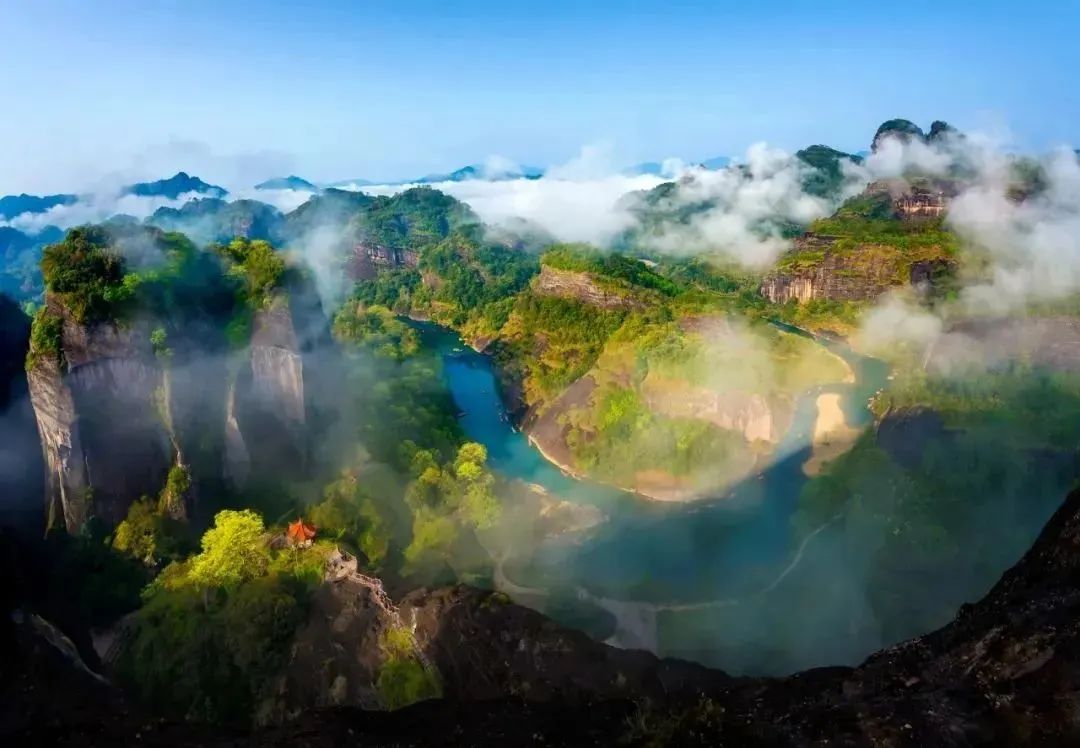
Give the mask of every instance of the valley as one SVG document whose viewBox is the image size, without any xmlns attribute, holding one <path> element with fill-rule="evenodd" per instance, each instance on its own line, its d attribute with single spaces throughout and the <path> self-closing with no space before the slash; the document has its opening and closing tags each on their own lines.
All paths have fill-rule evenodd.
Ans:
<svg viewBox="0 0 1080 748">
<path fill-rule="evenodd" d="M 19 295 L 1 307 L 6 357 L 3 431 L 29 468 L 10 484 L 21 536 L 43 559 L 24 606 L 65 636 L 74 659 L 118 683 L 140 709 L 181 723 L 271 729 L 321 709 L 395 710 L 435 699 L 609 700 L 718 694 L 732 683 L 877 662 L 960 615 L 1022 557 L 1080 476 L 1080 391 L 1076 291 L 979 308 L 974 296 L 1001 298 L 1002 259 L 961 210 L 984 189 L 963 140 L 942 122 L 923 130 L 900 119 L 882 124 L 866 157 L 819 146 L 716 169 L 689 167 L 672 181 L 618 198 L 629 223 L 606 244 L 567 241 L 526 222 L 487 223 L 475 207 L 431 186 L 400 185 L 382 195 L 318 186 L 295 177 L 259 184 L 262 191 L 303 191 L 303 203 L 288 212 L 187 175 L 125 187 L 124 197 L 199 195 L 177 206 L 36 235 L 11 229 L 3 258 Z M 1053 167 L 1016 160 L 1001 187 L 1011 209 L 1038 211 L 1051 197 Z M 893 147 L 945 148 L 951 163 L 935 171 L 916 164 L 891 175 L 874 160 Z M 749 212 L 739 203 L 778 183 L 785 190 Z M 79 201 L 34 200 L 43 215 Z M 20 612 L 23 630 L 52 631 Z"/>
</svg>

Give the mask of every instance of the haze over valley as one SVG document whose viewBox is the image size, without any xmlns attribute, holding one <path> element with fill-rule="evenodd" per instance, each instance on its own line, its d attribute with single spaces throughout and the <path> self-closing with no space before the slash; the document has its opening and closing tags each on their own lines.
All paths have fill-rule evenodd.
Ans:
<svg viewBox="0 0 1080 748">
<path fill-rule="evenodd" d="M 414 16 L 416 38 L 431 39 L 430 51 L 406 43 L 351 138 L 336 129 L 356 102 L 318 109 L 338 70 L 308 76 L 310 111 L 280 102 L 280 122 L 251 77 L 261 54 L 239 27 L 235 49 L 254 57 L 228 69 L 251 88 L 223 118 L 217 83 L 191 98 L 222 120 L 211 148 L 204 123 L 175 112 L 166 146 L 141 142 L 162 128 L 133 113 L 131 144 L 106 139 L 94 115 L 63 127 L 86 140 L 79 157 L 47 157 L 39 175 L 19 159 L 15 130 L 0 129 L 0 558 L 4 559 L 4 735 L 18 744 L 1064 745 L 1080 737 L 1076 542 L 1080 494 L 1080 151 L 1031 115 L 1014 79 L 1001 80 L 1015 133 L 967 102 L 865 86 L 871 120 L 855 103 L 806 106 L 805 123 L 782 115 L 788 103 L 764 98 L 733 63 L 723 85 L 741 86 L 742 104 L 722 123 L 702 107 L 701 121 L 715 122 L 715 143 L 687 116 L 678 72 L 700 83 L 712 64 L 685 23 L 704 11 L 663 10 L 656 30 L 687 40 L 624 90 L 649 92 L 665 70 L 669 111 L 625 103 L 614 71 L 589 57 L 578 112 L 552 109 L 544 138 L 514 105 L 519 95 L 462 62 L 460 87 L 473 110 L 445 100 L 446 72 L 435 62 L 414 78 L 417 56 L 443 49 L 427 22 L 443 11 Z M 276 6 L 252 23 L 277 41 L 296 39 L 297 71 L 317 36 L 343 65 L 356 52 L 333 45 L 345 29 L 381 49 L 359 18 L 375 14 L 389 39 L 401 33 L 389 9 L 351 12 L 317 4 L 287 33 Z M 795 75 L 792 59 L 733 37 L 724 59 L 756 54 L 763 80 L 793 91 L 776 65 Z M 487 19 L 489 55 L 533 74 L 539 92 L 555 73 L 506 54 L 505 16 Z M 775 39 L 854 21 L 824 8 L 820 19 L 776 9 Z M 190 42 L 224 64 L 216 26 Z M 865 59 L 832 95 L 858 100 Z M 160 9 L 124 17 L 132 42 Z M 610 138 L 580 124 L 598 110 L 610 114 Z M 850 38 L 878 40 L 882 63 L 903 56 L 867 28 Z M 750 11 L 730 12 L 732 30 L 764 23 Z M 293 154 L 281 148 L 287 125 L 307 133 Z M 46 28 L 31 9 L 18 17 L 26 33 Z M 39 151 L 47 135 L 29 130 L 19 142 Z M 965 19 L 942 7 L 938 23 L 954 29 Z M 547 14 L 533 32 L 556 45 Z M 232 131 L 237 117 L 250 120 L 242 145 Z M 968 69 L 945 70 L 941 85 L 953 85 Z M 627 19 L 616 39 L 646 32 Z"/>
</svg>

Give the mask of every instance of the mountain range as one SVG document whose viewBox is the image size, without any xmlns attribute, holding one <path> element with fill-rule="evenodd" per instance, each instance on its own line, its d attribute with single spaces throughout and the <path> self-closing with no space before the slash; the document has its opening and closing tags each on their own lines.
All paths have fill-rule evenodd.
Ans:
<svg viewBox="0 0 1080 748">
<path fill-rule="evenodd" d="M 25 213 L 43 213 L 58 205 L 70 205 L 77 201 L 77 196 L 72 194 L 60 194 L 41 196 L 30 195 L 24 193 L 17 195 L 11 195 L 0 197 L 0 220 L 10 220 Z"/>
<path fill-rule="evenodd" d="M 327 187 L 362 187 L 378 185 L 395 186 L 413 184 L 422 185 L 476 180 L 503 181 L 522 178 L 531 180 L 541 178 L 548 172 L 544 168 L 533 166 L 521 166 L 516 169 L 500 172 L 494 171 L 482 164 L 470 164 L 450 172 L 433 172 L 418 178 L 399 180 L 373 180 L 362 178 L 342 180 L 328 184 Z M 317 191 L 318 187 L 308 180 L 295 176 L 290 176 L 271 179 L 256 185 L 255 189 L 290 189 L 306 191 Z M 626 176 L 653 175 L 663 175 L 663 165 L 659 162 L 642 162 L 625 168 L 620 172 Z M 709 169 L 720 169 L 726 167 L 731 161 L 729 157 L 721 156 L 697 162 L 700 166 Z"/>
<path fill-rule="evenodd" d="M 210 184 L 185 172 L 179 172 L 171 177 L 154 181 L 134 183 L 122 187 L 119 194 L 123 196 L 158 197 L 176 199 L 185 194 L 197 194 L 208 197 L 225 198 L 229 191 L 222 187 Z M 0 197 L 0 220 L 11 220 L 23 214 L 41 214 L 57 206 L 74 204 L 86 198 L 77 194 L 67 193 L 39 196 L 23 193 Z"/>
<path fill-rule="evenodd" d="M 516 170 L 494 173 L 482 164 L 470 164 L 450 172 L 434 172 L 418 178 L 394 181 L 379 181 L 360 178 L 334 182 L 324 186 L 353 188 L 381 185 L 432 184 L 478 180 L 501 181 L 521 178 L 538 179 L 545 175 L 546 169 L 533 166 L 521 166 Z M 196 194 L 202 197 L 223 199 L 230 193 L 223 187 L 205 182 L 198 177 L 182 171 L 169 178 L 130 184 L 120 189 L 121 196 L 158 197 L 176 200 L 184 194 Z M 63 193 L 48 195 L 23 194 L 0 196 L 0 220 L 8 221 L 24 214 L 41 214 L 59 205 L 73 205 L 86 197 L 73 193 Z M 297 175 L 274 177 L 253 185 L 257 191 L 286 190 L 316 194 L 322 191 L 323 187 Z M 643 162 L 626 168 L 621 173 L 628 176 L 649 175 L 662 176 L 664 166 L 659 162 Z M 730 163 L 729 157 L 717 157 L 698 162 L 700 166 L 709 169 L 722 169 Z"/>
</svg>

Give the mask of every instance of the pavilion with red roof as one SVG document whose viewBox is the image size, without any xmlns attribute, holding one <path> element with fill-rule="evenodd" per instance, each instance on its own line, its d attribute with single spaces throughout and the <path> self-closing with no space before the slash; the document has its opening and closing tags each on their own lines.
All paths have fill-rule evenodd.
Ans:
<svg viewBox="0 0 1080 748">
<path fill-rule="evenodd" d="M 298 518 L 297 520 L 289 524 L 286 532 L 286 536 L 290 544 L 296 547 L 307 547 L 311 545 L 316 535 L 316 530 L 315 526 L 305 522 L 302 518 Z"/>
</svg>

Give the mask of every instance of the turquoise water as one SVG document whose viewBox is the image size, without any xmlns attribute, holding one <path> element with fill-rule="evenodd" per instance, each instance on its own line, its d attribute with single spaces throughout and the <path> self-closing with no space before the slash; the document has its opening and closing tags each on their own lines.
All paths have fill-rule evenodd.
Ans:
<svg viewBox="0 0 1080 748">
<path fill-rule="evenodd" d="M 816 397 L 822 392 L 839 392 L 849 424 L 862 426 L 872 418 L 866 402 L 884 384 L 888 369 L 883 362 L 855 355 L 840 344 L 824 343 L 850 363 L 856 374 L 855 384 L 836 384 L 807 393 L 798 401 L 793 425 L 778 448 L 774 462 L 760 474 L 745 480 L 723 497 L 690 503 L 664 503 L 647 500 L 612 488 L 568 477 L 533 448 L 524 435 L 514 430 L 499 397 L 491 359 L 465 346 L 454 332 L 429 324 L 418 324 L 424 343 L 442 356 L 445 380 L 461 412 L 460 422 L 468 438 L 486 445 L 491 465 L 503 475 L 538 484 L 560 498 L 601 507 L 609 519 L 584 542 L 551 544 L 525 559 L 516 559 L 507 566 L 508 576 L 520 585 L 553 588 L 583 588 L 599 595 L 656 603 L 687 602 L 735 596 L 750 590 L 788 563 L 794 550 L 789 520 L 806 479 L 800 468 L 810 455 L 810 438 L 816 414 Z"/>
</svg>

